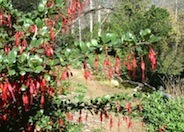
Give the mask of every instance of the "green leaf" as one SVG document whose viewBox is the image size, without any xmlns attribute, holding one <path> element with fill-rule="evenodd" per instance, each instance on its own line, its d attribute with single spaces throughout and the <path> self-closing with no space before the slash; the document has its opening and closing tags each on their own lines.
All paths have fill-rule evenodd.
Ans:
<svg viewBox="0 0 184 132">
<path fill-rule="evenodd" d="M 42 3 L 41 2 L 38 6 L 38 11 L 40 12 L 44 12 L 45 8 L 45 5 Z"/>
<path fill-rule="evenodd" d="M 44 70 L 44 67 L 42 66 L 38 66 L 36 67 L 34 72 L 37 73 L 39 73 Z"/>
<path fill-rule="evenodd" d="M 138 41 L 135 35 L 133 35 L 132 38 L 133 42 L 136 44 Z"/>
<path fill-rule="evenodd" d="M 9 71 L 8 69 L 8 74 L 11 76 L 16 74 L 14 73 L 16 73 L 14 69 L 10 69 Z"/>
<path fill-rule="evenodd" d="M 150 43 L 158 42 L 160 39 L 160 37 L 156 37 L 156 36 L 152 34 L 152 36 L 151 34 L 148 40 Z"/>
<path fill-rule="evenodd" d="M 27 59 L 28 55 L 29 54 L 25 52 L 24 51 L 20 57 L 22 63 L 23 62 Z"/>
<path fill-rule="evenodd" d="M 0 53 L 0 64 L 2 62 L 4 58 L 3 57 Z"/>
<path fill-rule="evenodd" d="M 35 38 L 33 38 L 30 43 L 29 47 L 30 49 L 36 46 L 37 39 Z"/>
<path fill-rule="evenodd" d="M 45 74 L 44 77 L 47 81 L 50 81 L 51 80 L 51 76 L 47 74 Z"/>
<path fill-rule="evenodd" d="M 75 46 L 79 46 L 81 44 L 77 41 L 75 41 L 74 44 Z"/>
<path fill-rule="evenodd" d="M 78 94 L 78 95 L 74 97 L 75 101 L 78 102 L 82 102 L 84 98 L 84 94 Z"/>
<path fill-rule="evenodd" d="M 116 35 L 118 34 L 112 33 L 107 33 L 106 36 L 110 38 L 111 42 L 112 42 L 116 41 L 118 36 Z"/>
<path fill-rule="evenodd" d="M 17 52 L 17 48 L 13 48 L 8 54 L 8 58 L 6 59 L 8 59 L 8 63 L 11 63 L 9 64 L 14 63 L 16 62 Z"/>
<path fill-rule="evenodd" d="M 143 52 L 143 51 L 141 47 L 142 46 L 140 46 L 136 48 L 136 52 L 137 50 L 139 57 Z"/>
<path fill-rule="evenodd" d="M 63 0 L 54 0 L 56 1 L 56 5 L 59 6 L 61 6 L 63 4 Z"/>
<path fill-rule="evenodd" d="M 50 130 L 52 130 L 52 126 L 51 125 L 47 125 L 47 129 Z"/>
<path fill-rule="evenodd" d="M 86 44 L 87 48 L 90 48 L 91 44 L 92 43 L 88 42 Z"/>
<path fill-rule="evenodd" d="M 21 87 L 21 91 L 26 91 L 26 87 L 27 89 L 26 85 L 23 84 Z"/>
<path fill-rule="evenodd" d="M 24 23 L 23 26 L 26 30 L 28 30 L 30 26 L 30 24 L 28 23 Z"/>
<path fill-rule="evenodd" d="M 36 42 L 37 47 L 38 46 L 40 45 L 44 42 L 43 38 L 39 38 Z"/>
<path fill-rule="evenodd" d="M 65 52 L 65 56 L 68 57 L 71 53 L 71 49 L 67 48 Z"/>
<path fill-rule="evenodd" d="M 23 70 L 27 72 L 34 72 L 34 69 L 28 68 L 24 68 L 20 69 Z"/>
<path fill-rule="evenodd" d="M 43 36 L 46 36 L 44 35 L 48 34 L 48 29 L 45 25 L 44 28 L 43 26 L 39 33 Z"/>
<path fill-rule="evenodd" d="M 85 43 L 84 42 L 80 42 L 80 48 L 82 52 L 82 53 L 86 53 L 87 49 L 87 47 Z"/>
<path fill-rule="evenodd" d="M 26 17 L 25 22 L 31 25 L 35 23 L 33 22 L 32 19 L 27 18 Z"/>
<path fill-rule="evenodd" d="M 37 63 L 41 64 L 43 61 L 41 57 L 40 59 L 40 56 L 36 54 L 37 55 L 35 55 L 31 58 L 30 59 L 33 63 Z"/>
<path fill-rule="evenodd" d="M 104 100 L 110 100 L 110 95 L 106 94 L 108 95 L 105 95 L 101 98 L 104 98 Z"/>
<path fill-rule="evenodd" d="M 42 0 L 41 2 L 45 5 L 47 2 L 47 0 Z"/>
<path fill-rule="evenodd" d="M 20 75 L 23 76 L 27 73 L 24 71 L 20 71 Z"/>
<path fill-rule="evenodd" d="M 54 60 L 49 60 L 46 58 L 45 57 L 46 63 L 46 64 L 50 66 L 54 66 L 55 62 L 54 64 Z"/>
<path fill-rule="evenodd" d="M 39 18 L 38 17 L 35 21 L 38 28 L 42 28 L 43 24 L 43 21 Z"/>
<path fill-rule="evenodd" d="M 101 39 L 102 37 L 103 44 L 107 44 L 110 40 L 110 37 L 106 34 L 102 34 Z"/>
<path fill-rule="evenodd" d="M 34 68 L 37 66 L 40 66 L 43 61 L 43 59 L 41 58 L 36 54 L 37 55 L 33 55 L 29 57 L 28 62 L 29 67 Z"/>
<path fill-rule="evenodd" d="M 36 128 L 34 128 L 38 131 L 42 130 L 41 129 L 41 126 L 37 124 L 36 123 Z"/>
<path fill-rule="evenodd" d="M 124 35 L 124 40 L 130 42 L 135 42 L 136 44 L 137 40 L 136 38 L 133 34 L 129 32 Z"/>
<path fill-rule="evenodd" d="M 9 60 L 6 56 L 3 60 L 4 63 L 9 63 Z"/>
<path fill-rule="evenodd" d="M 148 35 L 151 34 L 151 30 L 149 29 L 144 29 L 146 30 L 141 30 L 140 32 L 140 36 L 143 38 Z"/>
<path fill-rule="evenodd" d="M 92 39 L 91 42 L 92 45 L 94 46 L 98 46 L 98 43 L 96 39 Z"/>
<path fill-rule="evenodd" d="M 3 0 L 3 3 L 6 4 L 7 4 L 7 0 Z"/>
<path fill-rule="evenodd" d="M 7 67 L 4 65 L 0 65 L 0 72 L 4 69 Z"/>
<path fill-rule="evenodd" d="M 39 54 L 40 54 L 44 53 L 44 49 L 37 49 L 35 52 Z"/>
</svg>

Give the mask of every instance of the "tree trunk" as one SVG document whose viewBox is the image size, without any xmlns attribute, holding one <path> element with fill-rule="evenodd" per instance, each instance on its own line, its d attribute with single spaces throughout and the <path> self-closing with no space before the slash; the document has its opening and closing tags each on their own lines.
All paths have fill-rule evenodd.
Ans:
<svg viewBox="0 0 184 132">
<path fill-rule="evenodd" d="M 93 15 L 94 14 L 90 13 L 90 28 L 91 38 L 92 40 L 93 34 Z M 93 0 L 90 0 L 90 11 L 93 7 Z"/>
<path fill-rule="evenodd" d="M 78 22 L 79 26 L 78 24 L 79 28 L 79 42 L 81 43 L 82 42 L 82 38 L 81 27 L 81 19 L 79 19 Z"/>
<path fill-rule="evenodd" d="M 101 34 L 101 10 L 99 10 L 98 13 L 98 25 L 99 23 L 98 32 L 98 36 L 102 35 Z M 101 5 L 99 5 L 99 7 L 100 9 Z"/>
</svg>

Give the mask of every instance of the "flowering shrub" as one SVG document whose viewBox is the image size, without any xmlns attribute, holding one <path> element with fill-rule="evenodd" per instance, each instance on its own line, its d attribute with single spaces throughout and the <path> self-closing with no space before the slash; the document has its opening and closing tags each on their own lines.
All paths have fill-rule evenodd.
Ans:
<svg viewBox="0 0 184 132">
<path fill-rule="evenodd" d="M 137 81 L 142 81 L 143 83 L 147 82 L 146 72 L 155 72 L 157 63 L 156 58 L 156 53 L 153 48 L 153 43 L 157 42 L 158 38 L 152 34 L 150 29 L 140 30 L 140 35 L 136 37 L 133 33 L 127 32 L 129 33 L 124 34 L 120 37 L 113 33 L 109 33 L 103 34 L 99 38 L 98 40 L 92 39 L 91 41 L 87 42 L 76 42 L 75 45 L 77 48 L 77 53 L 83 55 L 83 68 L 85 69 L 89 69 L 86 64 L 90 54 L 95 54 L 95 56 L 93 66 L 94 70 L 98 71 L 98 69 L 100 69 L 99 65 L 102 64 L 102 68 L 105 76 L 109 78 L 113 78 L 114 73 L 118 76 L 124 77 L 123 75 L 127 73 L 128 73 L 129 79 L 131 79 Z M 100 60 L 98 56 L 102 54 L 104 54 L 104 58 Z M 87 70 L 85 70 L 85 75 L 83 76 L 90 75 Z"/>
<path fill-rule="evenodd" d="M 1 10 L 0 11 L 0 60 L 1 64 L 0 73 L 0 113 L 1 111 L 0 119 L 1 117 L 0 125 L 1 129 L 5 131 L 15 131 L 24 130 L 31 131 L 37 124 L 31 124 L 28 122 L 29 116 L 33 116 L 41 109 L 45 109 L 47 105 L 51 105 L 52 99 L 56 92 L 55 92 L 58 87 L 57 82 L 61 81 L 61 77 L 57 74 L 54 71 L 55 66 L 60 64 L 61 51 L 55 49 L 56 43 L 56 36 L 55 34 L 58 26 L 63 26 L 59 23 L 62 23 L 61 10 L 59 13 L 58 8 L 62 9 L 62 1 L 52 1 L 49 6 L 48 1 L 44 0 L 38 5 L 38 9 L 28 13 L 24 13 L 19 11 L 12 8 L 11 1 L 0 1 Z"/>
<path fill-rule="evenodd" d="M 79 110 L 79 122 L 81 122 L 82 109 L 88 108 L 91 106 L 89 105 L 80 106 L 83 102 L 80 101 L 76 104 L 70 103 L 70 101 L 62 101 L 57 95 L 58 88 L 61 87 L 61 81 L 65 80 L 73 75 L 68 67 L 71 51 L 66 47 L 62 49 L 57 47 L 57 35 L 60 33 L 67 33 L 69 29 L 73 19 L 75 19 L 75 15 L 79 14 L 86 3 L 83 3 L 77 0 L 74 0 L 72 5 L 67 8 L 67 15 L 63 13 L 63 0 L 42 0 L 39 4 L 37 10 L 26 13 L 13 9 L 10 1 L 0 0 L 0 52 L 0 123 L 0 129 L 3 131 L 31 131 L 35 130 L 40 131 L 56 130 L 65 131 L 69 123 L 66 120 L 67 116 L 70 120 L 71 118 L 67 112 L 74 109 Z M 148 46 L 150 48 L 149 57 L 153 70 L 155 70 L 156 62 L 156 55 L 154 51 L 151 47 L 151 43 L 155 39 L 150 30 L 147 29 L 140 32 L 141 40 L 137 39 L 133 34 L 127 33 L 120 39 L 113 34 L 107 34 L 101 37 L 101 42 L 93 40 L 89 43 L 85 43 L 81 42 L 74 45 L 77 50 L 84 55 L 83 67 L 84 69 L 84 77 L 89 80 L 92 73 L 86 63 L 87 56 L 94 51 L 96 52 L 95 64 L 95 69 L 98 69 L 98 51 L 104 51 L 105 57 L 103 65 L 103 69 L 106 76 L 112 78 L 114 73 L 120 75 L 121 55 L 126 56 L 124 65 L 129 73 L 130 77 L 136 78 L 137 62 L 141 58 L 142 81 L 145 82 L 145 73 L 146 67 L 144 61 L 144 56 L 146 59 Z M 104 97 L 101 101 L 97 100 L 90 102 L 94 105 L 98 105 L 98 109 L 102 115 L 108 116 L 104 107 L 110 102 L 109 98 Z M 109 50 L 115 49 L 115 70 L 109 56 Z M 126 113 L 130 114 L 132 111 L 132 106 L 130 104 L 123 108 L 118 107 L 118 111 L 122 110 Z M 58 73 L 56 68 L 57 64 L 62 66 L 62 74 Z M 142 43 L 141 39 L 147 39 L 150 43 Z M 117 52 L 123 47 L 122 53 Z M 111 110 L 117 108 L 114 104 Z M 112 128 L 112 118 L 110 118 L 111 126 Z M 131 127 L 131 121 L 129 125 Z"/>
</svg>

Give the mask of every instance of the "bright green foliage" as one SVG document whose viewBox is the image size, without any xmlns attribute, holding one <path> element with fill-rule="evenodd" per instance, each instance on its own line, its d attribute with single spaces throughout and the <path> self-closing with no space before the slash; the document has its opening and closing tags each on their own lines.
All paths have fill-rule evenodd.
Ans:
<svg viewBox="0 0 184 132">
<path fill-rule="evenodd" d="M 103 34 L 97 39 L 99 40 L 93 39 L 91 41 L 85 42 L 76 42 L 75 45 L 77 47 L 75 50 L 75 54 L 81 54 L 83 55 L 83 59 L 84 63 L 89 57 L 89 60 L 93 59 L 93 63 L 94 61 L 94 56 L 90 55 L 91 54 L 99 56 L 102 55 L 100 60 L 99 61 L 99 65 L 103 65 L 98 69 L 103 69 L 104 71 L 106 66 L 105 62 L 106 58 L 108 60 L 110 55 L 113 59 L 108 62 L 107 71 L 109 72 L 111 68 L 120 68 L 121 72 L 117 74 L 122 75 L 121 77 L 130 79 L 130 78 L 135 80 L 137 81 L 141 81 L 141 75 L 143 78 L 143 71 L 141 74 L 141 57 L 146 64 L 146 74 L 150 71 L 150 73 L 154 73 L 157 69 L 151 68 L 152 63 L 155 63 L 157 62 L 152 62 L 149 58 L 149 48 L 150 50 L 154 43 L 158 42 L 160 38 L 155 36 L 150 29 L 143 29 L 145 30 L 140 30 L 138 35 L 130 32 L 124 33 L 126 34 L 121 34 L 121 38 L 115 33 L 109 33 Z M 117 62 L 120 64 L 114 63 L 116 58 L 117 60 L 116 56 L 120 58 L 120 62 Z M 129 73 L 127 76 L 127 72 Z M 94 66 L 94 64 L 91 65 Z M 105 76 L 105 71 L 104 74 Z"/>
<path fill-rule="evenodd" d="M 161 8 L 157 8 L 154 6 L 153 6 L 147 11 L 146 11 L 144 15 L 145 15 L 145 17 L 144 21 L 148 21 L 147 22 L 146 28 L 148 26 L 153 32 L 153 34 L 156 34 L 158 36 L 167 36 L 172 27 L 171 26 L 169 22 L 169 14 L 166 10 Z"/>
<path fill-rule="evenodd" d="M 171 13 L 170 14 L 170 21 L 172 25 L 172 32 L 170 32 L 170 34 L 162 39 L 162 45 L 160 45 L 162 50 L 160 50 L 160 54 L 161 54 L 159 58 L 160 66 L 159 73 L 171 75 L 177 75 L 184 76 L 182 74 L 184 71 L 184 59 L 183 61 L 184 53 L 184 41 L 183 28 L 184 27 L 183 20 L 184 19 L 183 17 L 184 15 L 180 12 L 178 17 L 178 21 L 175 20 L 175 16 Z"/>
<path fill-rule="evenodd" d="M 110 32 L 115 32 L 119 34 L 123 33 L 128 31 L 133 32 L 136 34 L 138 34 L 141 29 L 143 29 L 148 28 L 152 30 L 154 35 L 160 36 L 167 35 L 171 28 L 169 24 L 168 19 L 169 14 L 165 9 L 157 8 L 148 4 L 149 2 L 145 5 L 145 3 L 141 3 L 145 0 L 140 0 L 140 2 L 136 3 L 130 2 L 124 3 L 126 4 L 120 3 L 120 5 L 114 12 L 113 11 L 110 19 L 110 23 L 107 23 L 107 25 L 104 25 L 104 31 L 106 26 L 109 26 L 109 28 L 108 28 Z"/>
<path fill-rule="evenodd" d="M 184 119 L 184 107 L 183 98 L 179 99 L 168 100 L 164 97 L 162 93 L 157 92 L 150 95 L 149 95 L 144 98 L 142 103 L 143 107 L 143 119 L 146 124 L 147 124 L 148 130 L 149 131 L 158 131 L 160 127 L 164 132 L 165 131 L 171 132 L 172 131 L 184 131 L 184 123 L 183 125 Z"/>
<path fill-rule="evenodd" d="M 138 35 L 140 30 L 148 28 L 151 29 L 152 33 L 156 36 L 161 38 L 159 42 L 157 42 L 157 45 L 153 46 L 155 50 L 156 49 L 158 57 L 158 63 L 157 72 L 158 74 L 177 75 L 181 75 L 184 66 L 183 61 L 183 54 L 184 50 L 182 42 L 182 29 L 181 31 L 182 25 L 181 27 L 182 18 L 181 16 L 177 18 L 181 20 L 178 20 L 177 24 L 173 24 L 171 20 L 171 12 L 169 15 L 169 13 L 166 9 L 160 8 L 153 6 L 150 5 L 152 4 L 148 4 L 149 2 L 143 4 L 144 0 L 140 0 L 137 4 L 131 1 L 125 3 L 121 2 L 119 7 L 112 12 L 111 16 L 109 21 L 103 25 L 102 24 L 102 29 L 105 33 L 105 31 L 117 33 L 119 35 L 128 31 L 132 32 L 136 35 Z M 176 45 L 178 45 L 178 46 L 176 50 Z"/>
<path fill-rule="evenodd" d="M 165 53 L 162 53 L 159 59 L 160 59 L 160 65 L 159 72 L 164 74 L 173 75 L 181 75 L 184 69 L 184 62 L 183 58 L 184 56 L 183 49 L 179 49 L 180 51 L 180 52 L 176 54 L 173 50 L 169 49 L 171 50 L 167 50 L 167 53 L 163 54 Z"/>
</svg>

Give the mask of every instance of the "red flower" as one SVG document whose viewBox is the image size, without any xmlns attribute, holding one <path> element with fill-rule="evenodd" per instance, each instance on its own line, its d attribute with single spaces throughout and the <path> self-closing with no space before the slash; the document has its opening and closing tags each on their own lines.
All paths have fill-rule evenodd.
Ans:
<svg viewBox="0 0 184 132">
<path fill-rule="evenodd" d="M 40 102 L 42 110 L 44 108 L 45 100 L 43 93 L 41 96 Z"/>
<path fill-rule="evenodd" d="M 113 125 L 113 121 L 111 116 L 110 118 L 110 122 L 109 126 L 110 124 L 110 129 L 112 129 Z"/>
<path fill-rule="evenodd" d="M 151 46 L 149 49 L 148 57 L 151 62 L 152 71 L 153 70 L 157 69 L 156 68 L 156 54 L 154 50 L 153 50 Z"/>
<path fill-rule="evenodd" d="M 50 31 L 50 38 L 53 40 L 51 41 L 55 41 L 55 34 L 53 30 L 53 28 L 51 28 Z"/>
<path fill-rule="evenodd" d="M 29 99 L 27 95 L 27 94 L 24 93 L 22 96 L 23 106 L 24 104 L 25 110 L 26 111 L 30 110 L 29 109 L 28 106 L 29 108 Z"/>
<path fill-rule="evenodd" d="M 89 80 L 87 79 L 91 77 L 91 71 L 87 69 L 84 71 L 84 76 L 86 80 Z"/>
<path fill-rule="evenodd" d="M 12 14 L 8 13 L 8 19 L 7 17 L 9 28 L 12 29 L 12 24 L 11 15 Z"/>
<path fill-rule="evenodd" d="M 141 64 L 142 76 L 142 82 L 145 82 L 145 67 L 146 69 L 145 63 L 142 57 L 141 59 Z"/>
<path fill-rule="evenodd" d="M 115 59 L 115 73 L 119 75 L 120 75 L 120 59 L 121 58 L 117 57 Z"/>
</svg>

